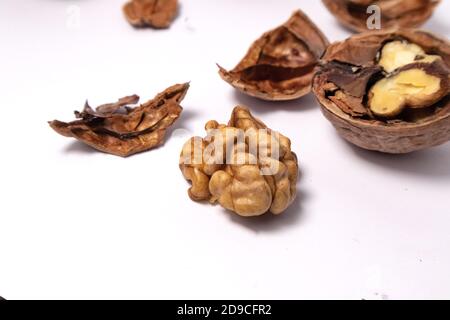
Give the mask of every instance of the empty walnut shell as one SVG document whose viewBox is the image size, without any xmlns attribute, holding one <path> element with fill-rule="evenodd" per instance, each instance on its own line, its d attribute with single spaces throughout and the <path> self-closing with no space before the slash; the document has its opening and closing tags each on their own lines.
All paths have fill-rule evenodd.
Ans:
<svg viewBox="0 0 450 320">
<path fill-rule="evenodd" d="M 408 29 L 393 31 L 377 31 L 356 35 L 344 41 L 331 44 L 322 59 L 320 68 L 313 81 L 313 90 L 322 108 L 323 114 L 334 126 L 342 137 L 354 144 L 365 149 L 397 154 L 407 153 L 442 144 L 450 140 L 450 94 L 449 83 L 450 45 L 448 41 L 423 31 Z M 434 100 L 425 99 L 422 106 L 418 105 L 421 99 L 412 99 L 414 103 L 394 117 L 380 117 L 372 112 L 370 103 L 375 85 L 399 75 L 405 70 L 415 69 L 423 73 L 429 74 L 440 85 L 431 96 Z M 379 64 L 384 47 L 395 41 L 401 41 L 419 46 L 426 54 L 413 57 L 412 62 L 389 73 Z M 412 84 L 404 82 L 402 89 L 406 88 L 413 98 L 427 88 L 415 87 L 413 82 L 418 79 L 412 79 Z M 393 100 L 387 97 L 400 91 L 394 88 L 390 88 L 384 102 L 389 106 Z M 426 63 L 431 56 L 433 62 Z"/>
<path fill-rule="evenodd" d="M 415 28 L 420 26 L 428 20 L 433 13 L 435 8 L 440 2 L 440 0 L 322 0 L 333 15 L 343 24 L 354 31 L 363 32 L 368 31 L 367 21 L 373 15 L 373 11 L 367 12 L 368 7 L 372 5 L 376 5 L 380 8 L 381 20 L 381 29 L 398 28 Z"/>
<path fill-rule="evenodd" d="M 157 29 L 162 29 L 170 27 L 178 12 L 178 0 L 132 0 L 124 5 L 123 10 L 126 18 L 131 25 L 138 28 L 145 27 L 151 27 Z"/>
<path fill-rule="evenodd" d="M 241 61 L 233 70 L 228 71 L 219 66 L 219 75 L 227 82 L 235 88 L 244 93 L 257 98 L 276 101 L 297 99 L 311 92 L 311 84 L 316 65 L 329 43 L 325 36 L 311 20 L 301 10 L 294 12 L 288 21 L 279 27 L 262 35 L 257 41 L 253 43 L 245 57 Z"/>
<path fill-rule="evenodd" d="M 136 104 L 140 98 L 136 95 L 121 98 L 115 103 L 102 105 L 93 110 L 87 102 L 82 112 L 75 111 L 76 120 L 68 123 L 56 120 L 49 122 L 50 127 L 62 136 L 74 138 L 100 151 L 119 156 L 125 157 L 157 147 L 163 144 L 167 130 L 179 117 L 183 109 L 180 105 L 189 88 L 189 83 L 175 85 L 158 94 L 155 98 L 137 107 L 130 107 L 129 104 Z"/>
<path fill-rule="evenodd" d="M 207 135 L 205 138 L 193 137 L 184 145 L 180 157 L 179 165 L 184 177 L 193 184 L 188 193 L 191 199 L 195 201 L 202 201 L 206 200 L 212 203 L 218 203 L 225 208 L 241 216 L 248 217 L 260 216 L 268 212 L 278 215 L 284 212 L 292 203 L 296 196 L 296 186 L 298 175 L 297 157 L 291 150 L 291 143 L 289 139 L 267 128 L 265 124 L 253 117 L 247 108 L 239 106 L 234 109 L 230 120 L 227 125 L 211 121 L 206 124 Z"/>
</svg>

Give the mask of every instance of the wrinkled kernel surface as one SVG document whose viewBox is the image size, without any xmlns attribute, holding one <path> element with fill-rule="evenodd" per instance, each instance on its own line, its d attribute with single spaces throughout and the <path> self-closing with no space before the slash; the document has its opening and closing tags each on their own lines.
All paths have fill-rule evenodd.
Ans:
<svg viewBox="0 0 450 320">
<path fill-rule="evenodd" d="M 192 186 L 188 192 L 192 200 L 197 201 L 208 200 L 212 203 L 218 203 L 223 207 L 245 217 L 259 216 L 269 212 L 277 215 L 285 211 L 296 197 L 296 185 L 298 174 L 298 167 L 296 155 L 292 152 L 289 139 L 268 129 L 262 122 L 252 116 L 247 108 L 241 107 L 235 107 L 228 125 L 220 124 L 215 121 L 210 121 L 205 125 L 208 135 L 203 139 L 196 137 L 192 138 L 184 145 L 180 158 L 180 168 L 185 178 L 191 182 Z M 245 139 L 236 138 L 245 133 Z M 207 154 L 206 150 L 212 151 Z"/>
</svg>

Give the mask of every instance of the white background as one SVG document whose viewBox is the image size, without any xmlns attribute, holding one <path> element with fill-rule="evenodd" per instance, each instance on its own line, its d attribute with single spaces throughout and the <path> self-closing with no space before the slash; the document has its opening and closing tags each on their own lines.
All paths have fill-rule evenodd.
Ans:
<svg viewBox="0 0 450 320">
<path fill-rule="evenodd" d="M 303 8 L 332 41 L 346 38 L 350 33 L 339 25 L 319 1 L 182 0 L 182 12 L 169 31 L 135 30 L 124 19 L 120 8 L 126 0 L 1 0 L 0 7 L 1 168 L 0 174 L 0 294 L 8 299 L 51 298 L 176 298 L 291 299 L 314 298 L 388 299 L 409 298 L 450 298 L 450 144 L 410 155 L 392 156 L 360 150 L 341 140 L 323 116 L 312 95 L 289 103 L 269 103 L 241 96 L 219 78 L 215 62 L 231 69 L 240 60 L 251 43 L 265 31 L 285 22 L 295 8 Z M 192 202 L 187 195 L 188 186 L 178 168 L 178 155 L 185 140 L 191 135 L 204 135 L 203 124 L 208 120 L 228 121 L 232 107 L 244 103 L 268 125 L 291 138 L 302 170 L 298 199 L 283 216 L 242 219 L 217 207 Z M 125 159 L 94 151 L 78 142 L 59 136 L 48 127 L 47 120 L 73 120 L 73 110 L 82 108 L 86 98 L 95 106 L 136 92 L 145 101 L 172 84 L 191 80 L 191 88 L 183 104 L 185 112 L 164 147 Z M 424 28 L 448 37 L 450 33 L 450 1 L 445 0 L 434 17 Z M 80 14 L 79 25 L 76 20 L 77 7 Z M 181 128 L 191 133 L 180 134 Z"/>
</svg>

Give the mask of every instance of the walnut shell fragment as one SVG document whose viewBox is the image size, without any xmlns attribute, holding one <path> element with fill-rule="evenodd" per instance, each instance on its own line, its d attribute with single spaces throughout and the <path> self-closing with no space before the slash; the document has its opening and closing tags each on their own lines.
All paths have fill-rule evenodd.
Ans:
<svg viewBox="0 0 450 320">
<path fill-rule="evenodd" d="M 342 137 L 354 144 L 365 149 L 391 153 L 407 153 L 442 144 L 450 140 L 450 43 L 427 32 L 410 29 L 401 29 L 394 31 L 376 31 L 356 35 L 344 41 L 331 44 L 322 59 L 320 67 L 314 79 L 313 90 L 322 108 L 324 115 L 334 126 Z"/>
<path fill-rule="evenodd" d="M 252 44 L 246 55 L 233 70 L 228 71 L 219 66 L 219 73 L 223 80 L 245 94 L 265 100 L 279 101 L 297 99 L 311 92 L 311 84 L 316 65 L 329 43 L 326 37 L 312 21 L 301 10 L 294 12 L 290 19 L 281 26 L 264 34 Z"/>
<path fill-rule="evenodd" d="M 82 112 L 75 111 L 76 120 L 68 123 L 55 120 L 48 123 L 57 132 L 66 137 L 73 137 L 100 151 L 119 156 L 125 157 L 157 147 L 163 144 L 165 137 L 166 131 L 179 117 L 182 111 L 180 104 L 187 92 L 190 84 L 186 83 L 172 86 L 159 94 L 152 100 L 133 108 L 127 105 L 138 103 L 139 97 L 135 95 L 123 98 L 115 103 L 100 106 L 93 110 L 87 102 Z"/>
<path fill-rule="evenodd" d="M 292 203 L 296 196 L 296 185 L 298 177 L 298 164 L 296 155 L 291 150 L 291 143 L 289 139 L 282 135 L 271 130 L 259 120 L 253 117 L 247 108 L 239 106 L 234 109 L 228 125 L 220 124 L 215 121 L 209 121 L 205 127 L 207 134 L 205 138 L 193 137 L 184 145 L 180 157 L 179 165 L 184 177 L 193 184 L 188 193 L 191 199 L 195 201 L 202 201 L 207 200 L 213 203 L 218 203 L 225 208 L 241 216 L 248 217 L 259 216 L 269 212 L 278 215 L 285 211 Z"/>
<path fill-rule="evenodd" d="M 123 6 L 123 11 L 128 22 L 135 27 L 139 28 L 144 27 L 151 27 L 157 29 L 169 28 L 172 22 L 175 18 L 178 12 L 178 0 L 131 0 Z"/>
<path fill-rule="evenodd" d="M 358 32 L 364 32 L 369 30 L 368 23 L 370 24 L 371 18 L 374 14 L 374 11 L 368 10 L 370 6 L 376 5 L 380 10 L 380 27 L 384 30 L 392 28 L 415 28 L 420 26 L 426 22 L 432 15 L 436 7 L 442 0 L 323 0 L 323 2 L 329 10 L 342 24 L 351 29 Z"/>
</svg>

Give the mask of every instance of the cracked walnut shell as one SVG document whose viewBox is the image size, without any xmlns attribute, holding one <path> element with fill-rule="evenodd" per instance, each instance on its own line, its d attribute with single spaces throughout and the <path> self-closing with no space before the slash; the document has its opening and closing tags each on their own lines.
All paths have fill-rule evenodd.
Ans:
<svg viewBox="0 0 450 320">
<path fill-rule="evenodd" d="M 320 68 L 314 79 L 313 90 L 322 108 L 323 113 L 332 123 L 340 135 L 350 142 L 362 148 L 389 153 L 407 153 L 442 144 L 450 140 L 450 45 L 448 41 L 423 31 L 408 29 L 401 29 L 394 31 L 377 31 L 356 35 L 344 41 L 331 44 L 322 59 Z"/>
<path fill-rule="evenodd" d="M 126 18 L 131 25 L 137 28 L 144 27 L 151 27 L 157 29 L 169 28 L 172 22 L 175 18 L 178 12 L 178 0 L 132 0 L 124 5 L 123 10 Z"/>
<path fill-rule="evenodd" d="M 163 144 L 167 130 L 179 117 L 183 109 L 180 105 L 189 88 L 189 83 L 172 86 L 159 94 L 153 99 L 137 107 L 129 107 L 129 105 L 138 103 L 139 99 L 137 95 L 128 96 L 118 100 L 118 102 L 100 106 L 93 110 L 87 102 L 82 112 L 75 111 L 76 120 L 68 123 L 55 120 L 48 123 L 57 133 L 67 137 L 72 137 L 100 151 L 119 156 L 125 157 L 157 147 Z"/>
<path fill-rule="evenodd" d="M 191 199 L 195 201 L 203 201 L 207 200 L 213 203 L 218 203 L 223 207 L 243 217 L 259 216 L 268 212 L 277 215 L 285 211 L 292 203 L 296 196 L 296 186 L 298 175 L 298 166 L 296 154 L 291 151 L 291 144 L 289 139 L 267 128 L 265 124 L 253 117 L 247 108 L 238 106 L 234 109 L 228 125 L 220 124 L 215 121 L 209 121 L 205 127 L 207 134 L 206 138 L 193 137 L 184 145 L 180 157 L 180 168 L 184 176 L 192 185 L 188 192 Z"/>
<path fill-rule="evenodd" d="M 243 93 L 260 99 L 277 101 L 297 99 L 311 92 L 311 84 L 317 62 L 325 50 L 329 43 L 327 39 L 319 29 L 301 10 L 294 12 L 290 19 L 281 26 L 264 34 L 252 44 L 246 55 L 233 70 L 228 71 L 219 66 L 219 73 L 222 79 Z"/>
<path fill-rule="evenodd" d="M 375 12 L 367 9 L 374 4 L 380 9 L 381 29 L 402 28 L 415 28 L 420 26 L 428 20 L 432 15 L 436 7 L 440 2 L 440 0 L 323 0 L 323 2 L 329 10 L 342 24 L 351 29 L 358 32 L 364 32 L 369 30 L 367 25 L 370 18 Z"/>
</svg>

